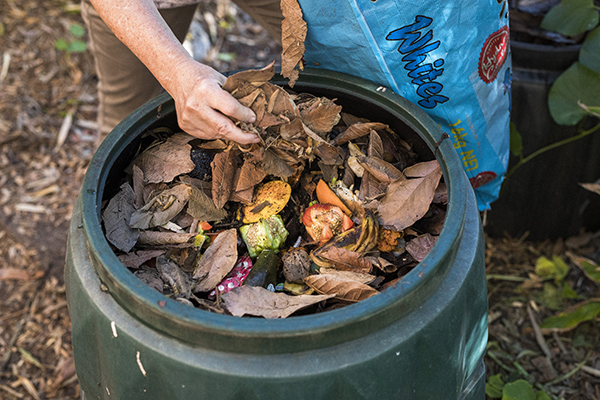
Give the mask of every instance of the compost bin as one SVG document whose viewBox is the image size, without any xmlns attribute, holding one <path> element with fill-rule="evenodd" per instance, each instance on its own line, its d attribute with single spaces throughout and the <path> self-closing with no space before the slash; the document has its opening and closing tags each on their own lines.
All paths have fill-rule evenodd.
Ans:
<svg viewBox="0 0 600 400">
<path fill-rule="evenodd" d="M 484 262 L 484 242 L 475 197 L 451 142 L 443 139 L 441 129 L 418 107 L 393 93 L 364 80 L 323 70 L 304 70 L 294 88 L 298 92 L 307 92 L 334 99 L 348 112 L 387 124 L 411 144 L 422 159 L 438 158 L 449 194 L 445 224 L 436 244 L 425 258 L 395 285 L 368 299 L 337 310 L 280 319 L 242 318 L 212 313 L 184 305 L 155 291 L 143 283 L 121 264 L 106 240 L 101 225 L 100 210 L 102 201 L 121 179 L 135 152 L 148 144 L 141 136 L 150 129 L 161 126 L 177 127 L 174 103 L 166 93 L 142 106 L 117 126 L 102 144 L 90 164 L 73 214 L 69 235 L 65 278 L 71 319 L 76 370 L 85 399 L 281 399 L 483 399 L 485 379 L 483 360 L 487 339 L 487 297 Z M 272 82 L 284 86 L 286 82 L 279 77 Z"/>
</svg>

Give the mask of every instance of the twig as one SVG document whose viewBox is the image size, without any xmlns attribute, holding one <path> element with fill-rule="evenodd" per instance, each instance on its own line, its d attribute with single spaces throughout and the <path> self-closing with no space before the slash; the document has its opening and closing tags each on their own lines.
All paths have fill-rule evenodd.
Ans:
<svg viewBox="0 0 600 400">
<path fill-rule="evenodd" d="M 532 309 L 530 305 L 528 305 L 527 310 L 529 317 L 531 323 L 534 330 L 536 340 L 541 349 L 546 356 L 549 362 L 552 356 L 552 354 L 544 338 L 538 323 L 535 319 L 535 316 Z"/>
<path fill-rule="evenodd" d="M 595 376 L 600 378 L 600 370 L 587 366 L 583 365 L 581 369 L 587 373 Z"/>
<path fill-rule="evenodd" d="M 487 357 L 488 356 L 502 368 L 511 373 L 516 371 L 515 369 L 508 366 L 498 359 L 500 358 L 490 351 L 488 351 L 487 353 Z"/>
<path fill-rule="evenodd" d="M 584 359 L 581 363 L 577 364 L 577 366 L 566 374 L 551 381 L 546 383 L 545 386 L 552 385 L 553 385 L 569 378 L 579 371 L 579 370 L 583 368 L 591 356 L 592 352 L 588 352 L 588 353 Z"/>
<path fill-rule="evenodd" d="M 521 277 L 508 275 L 491 274 L 487 274 L 486 276 L 486 280 L 500 280 L 518 282 L 523 282 L 528 280 L 528 278 Z"/>
<path fill-rule="evenodd" d="M 54 151 L 57 151 L 64 143 L 72 126 L 73 118 L 73 112 L 69 111 L 64 118 L 60 129 L 57 137 L 57 141 L 55 146 Z"/>
<path fill-rule="evenodd" d="M 563 354 L 568 354 L 568 352 L 566 348 L 565 348 L 556 331 L 553 331 L 552 333 L 553 337 L 557 343 L 557 344 Z"/>
</svg>

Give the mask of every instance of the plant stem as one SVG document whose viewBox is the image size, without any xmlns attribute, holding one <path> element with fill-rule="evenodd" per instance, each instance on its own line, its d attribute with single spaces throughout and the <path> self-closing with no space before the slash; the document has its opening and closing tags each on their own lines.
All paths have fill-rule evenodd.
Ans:
<svg viewBox="0 0 600 400">
<path fill-rule="evenodd" d="M 588 130 L 582 131 L 578 134 L 569 138 L 553 143 L 542 148 L 532 153 L 528 156 L 520 159 L 518 163 L 514 165 L 506 175 L 505 180 L 506 180 L 519 168 L 524 164 L 532 159 L 537 156 L 547 151 L 555 148 L 569 143 L 575 141 L 595 132 L 600 128 L 600 123 Z"/>
</svg>

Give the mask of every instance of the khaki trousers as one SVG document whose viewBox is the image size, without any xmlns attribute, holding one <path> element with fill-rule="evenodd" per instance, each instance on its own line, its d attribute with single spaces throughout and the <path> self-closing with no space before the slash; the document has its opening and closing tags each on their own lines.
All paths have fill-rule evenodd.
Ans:
<svg viewBox="0 0 600 400">
<path fill-rule="evenodd" d="M 158 82 L 147 69 L 127 47 L 121 43 L 99 16 L 89 0 L 82 0 L 82 15 L 88 30 L 91 50 L 94 56 L 96 73 L 98 78 L 98 128 L 101 141 L 120 122 L 137 108 L 162 92 L 162 88 Z M 278 0 L 241 0 L 235 2 L 242 10 L 248 14 L 268 32 L 275 40 L 280 41 L 282 16 Z M 181 43 L 184 40 L 194 15 L 197 5 L 189 5 L 180 7 L 158 10 Z"/>
</svg>

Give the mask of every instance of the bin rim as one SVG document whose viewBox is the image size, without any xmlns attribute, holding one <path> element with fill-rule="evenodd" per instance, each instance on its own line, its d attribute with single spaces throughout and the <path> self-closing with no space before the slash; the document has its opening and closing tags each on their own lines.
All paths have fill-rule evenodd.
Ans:
<svg viewBox="0 0 600 400">
<path fill-rule="evenodd" d="M 410 310 L 411 303 L 408 299 L 425 285 L 436 287 L 446 274 L 462 236 L 467 207 L 468 190 L 472 190 L 451 141 L 442 139 L 443 131 L 436 122 L 415 104 L 387 89 L 358 77 L 321 69 L 305 68 L 293 90 L 300 91 L 305 87 L 312 89 L 335 90 L 370 102 L 398 118 L 416 132 L 434 154 L 441 166 L 448 191 L 448 205 L 444 225 L 435 245 L 424 259 L 395 285 L 378 294 L 360 302 L 338 309 L 316 314 L 289 317 L 285 319 L 243 318 L 213 313 L 182 304 L 159 293 L 143 283 L 123 266 L 107 242 L 101 226 L 100 206 L 109 172 L 122 151 L 139 135 L 159 118 L 175 111 L 173 100 L 167 93 L 163 93 L 134 111 L 113 130 L 99 147 L 92 159 L 85 175 L 80 194 L 82 209 L 83 230 L 91 257 L 97 273 L 117 303 L 138 319 L 152 327 L 158 321 L 174 321 L 173 327 L 163 324 L 154 328 L 185 341 L 192 340 L 182 327 L 209 334 L 245 339 L 252 338 L 299 338 L 309 335 L 334 335 L 343 327 L 355 324 L 364 327 L 350 337 L 342 335 L 336 339 L 324 340 L 324 344 L 357 338 L 392 322 L 392 318 Z M 277 75 L 271 82 L 283 85 L 287 82 Z M 400 305 L 403 301 L 408 308 L 402 312 Z M 231 351 L 240 351 L 236 346 L 232 346 Z"/>
</svg>

